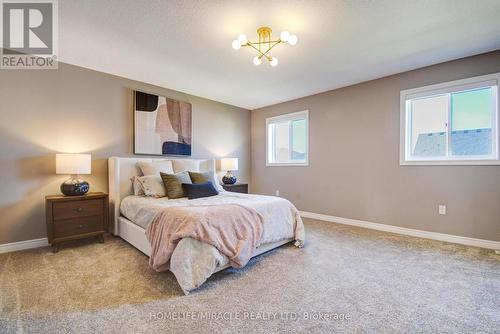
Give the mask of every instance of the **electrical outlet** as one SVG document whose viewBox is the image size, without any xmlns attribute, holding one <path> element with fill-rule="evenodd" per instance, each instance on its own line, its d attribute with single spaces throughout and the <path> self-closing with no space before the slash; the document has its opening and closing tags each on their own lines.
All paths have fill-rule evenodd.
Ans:
<svg viewBox="0 0 500 334">
<path fill-rule="evenodd" d="M 438 210 L 439 214 L 442 215 L 446 215 L 446 205 L 444 205 L 440 204 Z"/>
<path fill-rule="evenodd" d="M 280 195 L 280 191 L 278 190 L 277 189 L 275 193 L 278 198 Z"/>
</svg>

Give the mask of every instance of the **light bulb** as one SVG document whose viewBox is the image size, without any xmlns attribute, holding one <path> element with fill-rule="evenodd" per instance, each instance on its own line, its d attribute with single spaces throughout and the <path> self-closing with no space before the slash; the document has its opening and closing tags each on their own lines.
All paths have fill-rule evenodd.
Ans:
<svg viewBox="0 0 500 334">
<path fill-rule="evenodd" d="M 288 42 L 290 37 L 290 33 L 287 31 L 282 31 L 280 37 L 281 41 L 286 42 Z"/>
<path fill-rule="evenodd" d="M 257 56 L 256 55 L 253 59 L 254 66 L 255 65 L 257 66 L 261 64 L 261 59 Z"/>
<path fill-rule="evenodd" d="M 290 35 L 288 42 L 291 46 L 292 44 L 292 46 L 297 44 L 298 39 L 296 35 Z"/>
<path fill-rule="evenodd" d="M 276 57 L 272 57 L 271 62 L 270 60 L 270 65 L 274 67 L 275 66 L 278 64 L 278 59 Z"/>
<path fill-rule="evenodd" d="M 248 41 L 247 36 L 244 34 L 240 34 L 238 37 L 238 39 L 241 45 L 246 45 Z"/>
<path fill-rule="evenodd" d="M 236 50 L 240 49 L 241 45 L 239 40 L 234 40 L 232 43 L 232 48 Z"/>
</svg>

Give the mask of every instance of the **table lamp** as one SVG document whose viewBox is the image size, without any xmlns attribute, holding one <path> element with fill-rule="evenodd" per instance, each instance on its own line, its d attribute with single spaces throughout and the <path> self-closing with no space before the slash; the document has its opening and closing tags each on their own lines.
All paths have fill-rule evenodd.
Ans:
<svg viewBox="0 0 500 334">
<path fill-rule="evenodd" d="M 68 180 L 61 184 L 60 188 L 62 193 L 67 196 L 77 196 L 86 194 L 89 190 L 89 184 L 78 176 L 80 175 L 87 174 L 91 174 L 91 154 L 56 154 L 56 174 L 68 174 L 72 176 Z"/>
<path fill-rule="evenodd" d="M 222 159 L 221 160 L 221 170 L 226 171 L 227 171 L 226 175 L 222 178 L 223 183 L 226 184 L 232 184 L 236 183 L 237 179 L 232 173 L 232 171 L 237 171 L 238 169 L 238 158 L 224 158 Z"/>
</svg>

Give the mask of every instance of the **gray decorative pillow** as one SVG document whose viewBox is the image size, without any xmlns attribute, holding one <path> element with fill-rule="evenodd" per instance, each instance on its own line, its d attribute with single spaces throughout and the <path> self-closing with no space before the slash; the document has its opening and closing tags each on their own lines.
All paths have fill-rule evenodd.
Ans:
<svg viewBox="0 0 500 334">
<path fill-rule="evenodd" d="M 177 198 L 186 197 L 186 194 L 182 186 L 182 183 L 192 184 L 191 179 L 188 172 L 179 172 L 181 173 L 171 174 L 160 173 L 162 179 L 165 186 L 167 197 L 170 199 L 175 199 Z"/>
</svg>

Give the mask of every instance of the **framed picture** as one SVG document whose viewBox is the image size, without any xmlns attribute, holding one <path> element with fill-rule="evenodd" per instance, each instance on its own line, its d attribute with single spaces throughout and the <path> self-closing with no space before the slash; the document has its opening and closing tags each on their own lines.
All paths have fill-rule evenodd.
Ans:
<svg viewBox="0 0 500 334">
<path fill-rule="evenodd" d="M 157 155 L 166 155 L 191 156 L 192 132 L 192 105 L 186 102 L 170 99 L 166 97 L 151 94 L 138 91 L 134 91 L 134 154 Z"/>
</svg>

